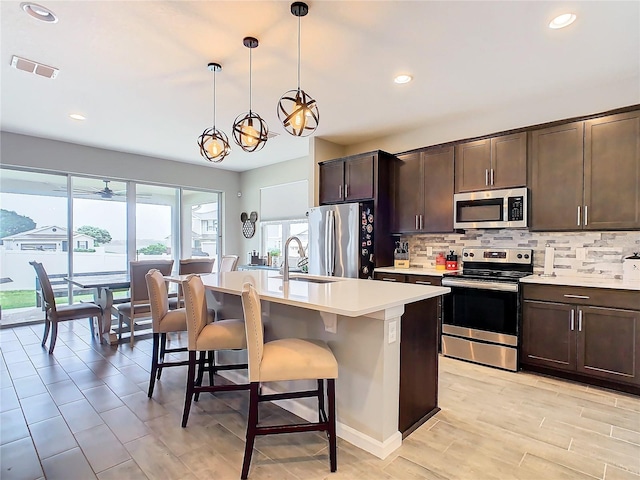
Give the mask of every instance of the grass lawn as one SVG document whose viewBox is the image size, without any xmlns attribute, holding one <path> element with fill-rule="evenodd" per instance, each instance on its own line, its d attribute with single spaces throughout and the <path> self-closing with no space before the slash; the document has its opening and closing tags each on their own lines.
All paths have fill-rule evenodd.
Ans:
<svg viewBox="0 0 640 480">
<path fill-rule="evenodd" d="M 36 297 L 35 290 L 14 290 L 12 291 L 0 291 L 0 305 L 4 311 L 11 309 L 30 307 L 36 307 Z M 88 294 L 84 295 L 74 295 L 74 302 L 87 301 L 93 301 L 93 294 Z M 56 305 L 63 305 L 68 304 L 68 297 L 56 297 Z"/>
</svg>

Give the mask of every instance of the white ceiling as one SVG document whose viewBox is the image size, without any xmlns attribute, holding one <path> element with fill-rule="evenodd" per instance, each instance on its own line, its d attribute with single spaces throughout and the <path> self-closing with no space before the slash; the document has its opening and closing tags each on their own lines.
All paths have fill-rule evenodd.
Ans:
<svg viewBox="0 0 640 480">
<path fill-rule="evenodd" d="M 249 109 L 249 51 L 242 43 L 243 36 L 256 36 L 261 45 L 253 51 L 253 111 L 261 115 L 278 136 L 269 140 L 262 151 L 248 155 L 232 143 L 232 153 L 217 168 L 241 171 L 308 155 L 309 139 L 289 136 L 277 121 L 276 104 L 282 93 L 296 87 L 297 19 L 289 12 L 290 1 L 38 1 L 59 16 L 58 24 L 40 23 L 23 12 L 18 1 L 0 1 L 1 41 L 1 130 L 204 165 L 195 140 L 212 123 L 213 108 L 212 77 L 206 66 L 211 60 L 222 64 L 223 70 L 217 77 L 217 126 L 229 135 L 235 118 Z M 314 135 L 345 145 L 362 142 L 403 129 L 509 104 L 525 109 L 548 91 L 590 91 L 621 79 L 636 79 L 640 99 L 640 2 L 446 1 L 315 1 L 309 2 L 309 14 L 302 18 L 302 87 L 319 102 L 320 125 Z M 51 80 L 10 68 L 13 54 L 61 69 L 58 78 Z M 555 15 L 571 10 L 579 17 L 573 25 L 560 31 L 546 27 Z M 414 82 L 396 86 L 391 79 L 398 73 L 412 73 Z M 88 117 L 84 122 L 73 121 L 67 116 L 75 111 Z"/>
</svg>

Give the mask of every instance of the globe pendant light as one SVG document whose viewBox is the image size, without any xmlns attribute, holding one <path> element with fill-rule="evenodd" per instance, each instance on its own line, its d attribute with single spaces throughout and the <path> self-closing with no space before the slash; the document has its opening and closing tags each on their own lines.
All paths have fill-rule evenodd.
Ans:
<svg viewBox="0 0 640 480">
<path fill-rule="evenodd" d="M 258 47 L 259 43 L 257 39 L 252 37 L 244 37 L 243 44 L 250 50 L 250 70 L 249 109 L 248 113 L 239 115 L 235 120 L 232 131 L 234 140 L 245 152 L 254 152 L 263 148 L 268 138 L 268 127 L 265 121 L 256 113 L 252 112 L 251 107 L 252 53 L 252 49 Z"/>
<path fill-rule="evenodd" d="M 216 113 L 216 84 L 215 80 L 216 72 L 221 71 L 222 67 L 217 63 L 209 63 L 208 68 L 213 74 L 213 96 L 214 100 L 213 115 L 213 122 L 212 127 L 205 130 L 198 139 L 198 144 L 200 148 L 200 154 L 207 160 L 214 163 L 220 163 L 230 152 L 230 147 L 227 135 L 223 132 L 217 129 L 215 125 Z"/>
<path fill-rule="evenodd" d="M 289 90 L 280 98 L 277 109 L 278 117 L 287 132 L 295 136 L 308 136 L 316 130 L 319 122 L 319 112 L 316 101 L 303 90 L 300 87 L 300 18 L 308 13 L 308 5 L 302 2 L 295 2 L 291 4 L 291 13 L 298 18 L 298 84 L 296 90 Z"/>
</svg>

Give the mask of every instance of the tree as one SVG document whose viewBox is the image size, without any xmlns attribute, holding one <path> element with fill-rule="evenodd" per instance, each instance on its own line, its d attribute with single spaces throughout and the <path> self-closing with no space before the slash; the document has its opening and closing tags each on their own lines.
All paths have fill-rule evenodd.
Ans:
<svg viewBox="0 0 640 480">
<path fill-rule="evenodd" d="M 97 227 L 85 225 L 78 228 L 77 231 L 79 233 L 85 234 L 95 239 L 95 246 L 99 246 L 103 244 L 109 243 L 112 239 L 111 235 L 107 230 Z"/>
<path fill-rule="evenodd" d="M 0 209 L 0 238 L 11 235 L 13 235 L 27 231 L 36 228 L 36 223 L 29 217 L 17 214 L 16 212 L 3 209 Z"/>
<path fill-rule="evenodd" d="M 140 249 L 137 251 L 141 254 L 148 255 L 159 255 L 167 253 L 167 246 L 161 243 L 156 243 Z"/>
</svg>

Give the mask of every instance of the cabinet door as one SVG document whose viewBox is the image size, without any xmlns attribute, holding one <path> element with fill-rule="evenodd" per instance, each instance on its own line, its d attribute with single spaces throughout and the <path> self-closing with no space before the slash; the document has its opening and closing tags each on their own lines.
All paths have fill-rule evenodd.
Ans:
<svg viewBox="0 0 640 480">
<path fill-rule="evenodd" d="M 399 161 L 395 162 L 393 173 L 394 174 L 393 183 L 394 194 L 393 225 L 394 232 L 400 233 L 405 232 L 412 232 L 418 230 L 418 215 L 423 213 L 423 179 L 424 173 L 422 167 L 422 161 L 420 152 L 415 152 L 407 155 L 398 156 Z"/>
<path fill-rule="evenodd" d="M 497 137 L 491 139 L 491 161 L 490 184 L 491 188 L 502 188 L 521 187 L 526 186 L 526 176 L 527 172 L 526 167 L 526 131 L 522 133 Z"/>
<path fill-rule="evenodd" d="M 577 368 L 579 372 L 593 376 L 626 383 L 640 384 L 640 328 L 640 312 L 596 307 L 578 307 L 578 335 Z"/>
<path fill-rule="evenodd" d="M 345 201 L 353 201 L 373 199 L 374 195 L 374 155 L 366 155 L 345 160 L 345 187 L 344 197 Z"/>
<path fill-rule="evenodd" d="M 556 369 L 575 371 L 576 367 L 576 341 L 575 330 L 576 320 L 574 307 L 568 305 L 524 300 L 523 309 L 522 348 L 521 363 L 539 365 Z"/>
<path fill-rule="evenodd" d="M 600 230 L 615 229 L 631 229 L 640 228 L 640 111 L 599 118 L 585 122 L 584 195 L 584 224 L 586 229 Z"/>
<path fill-rule="evenodd" d="M 344 163 L 341 161 L 322 163 L 319 168 L 320 172 L 319 185 L 319 204 L 340 202 L 344 200 L 344 195 L 343 191 L 344 185 Z"/>
<path fill-rule="evenodd" d="M 453 224 L 454 162 L 454 150 L 452 146 L 447 148 L 427 149 L 423 154 L 423 163 L 424 181 L 423 194 L 424 200 L 423 215 L 421 225 L 421 232 L 453 232 Z"/>
<path fill-rule="evenodd" d="M 486 139 L 477 141 L 460 144 L 455 147 L 455 192 L 458 193 L 470 191 L 484 190 L 489 188 L 489 171 L 491 167 L 491 139 Z"/>
<path fill-rule="evenodd" d="M 583 163 L 583 121 L 530 132 L 530 177 L 530 230 L 582 230 L 582 221 Z"/>
</svg>

